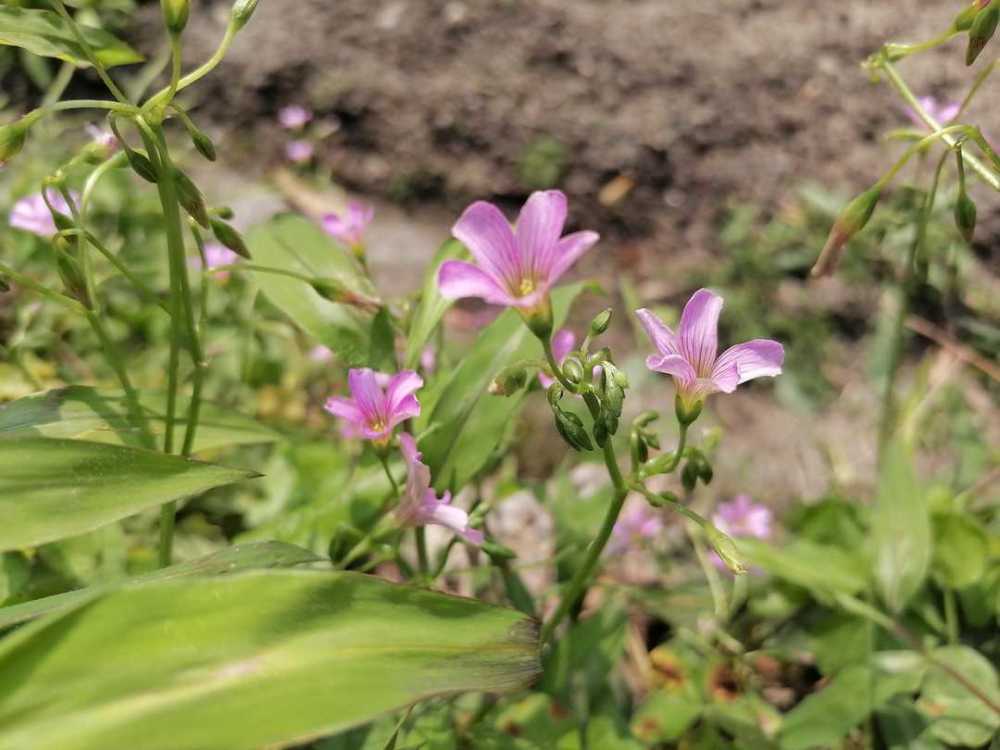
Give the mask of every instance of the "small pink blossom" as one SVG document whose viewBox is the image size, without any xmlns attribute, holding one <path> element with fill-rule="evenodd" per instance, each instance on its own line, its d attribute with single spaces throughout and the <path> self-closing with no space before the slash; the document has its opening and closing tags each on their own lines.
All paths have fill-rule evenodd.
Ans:
<svg viewBox="0 0 1000 750">
<path fill-rule="evenodd" d="M 400 446 L 408 471 L 406 487 L 395 515 L 402 524 L 409 526 L 420 526 L 431 524 L 443 526 L 451 530 L 471 544 L 480 545 L 484 540 L 483 532 L 469 527 L 469 515 L 465 510 L 451 505 L 452 495 L 446 491 L 442 497 L 438 498 L 431 485 L 430 469 L 421 461 L 422 455 L 417 449 L 414 438 L 406 433 L 402 433 L 399 438 Z"/>
<path fill-rule="evenodd" d="M 387 443 L 397 425 L 420 414 L 420 405 L 414 393 L 423 385 L 423 380 L 416 372 L 406 370 L 392 376 L 366 368 L 349 370 L 348 382 L 351 393 L 351 398 L 331 397 L 326 401 L 325 408 L 329 413 L 345 421 L 344 434 L 351 437 L 359 437 L 383 444 Z"/>
<path fill-rule="evenodd" d="M 279 110 L 278 117 L 279 122 L 282 127 L 289 130 L 299 130 L 309 123 L 313 118 L 313 113 L 309 110 L 299 105 L 289 105 Z"/>
<path fill-rule="evenodd" d="M 119 142 L 117 138 L 111 130 L 88 123 L 85 128 L 93 143 L 103 150 L 106 156 L 112 155 L 119 147 Z"/>
<path fill-rule="evenodd" d="M 949 124 L 957 117 L 961 109 L 961 103 L 952 101 L 942 101 L 932 96 L 924 96 L 917 99 L 918 103 L 933 119 L 942 124 Z M 907 108 L 906 113 L 909 119 L 918 127 L 924 127 L 925 123 L 913 109 Z"/>
<path fill-rule="evenodd" d="M 613 554 L 620 554 L 626 550 L 657 538 L 663 531 L 664 525 L 660 514 L 645 501 L 632 498 L 626 505 L 614 526 L 612 541 L 608 550 Z"/>
<path fill-rule="evenodd" d="M 219 243 L 209 242 L 204 245 L 205 265 L 209 270 L 231 265 L 236 262 L 240 258 L 237 254 Z M 212 275 L 219 280 L 227 280 L 229 276 L 229 271 L 218 271 Z M 195 257 L 192 261 L 192 265 L 197 268 L 202 268 L 202 262 L 200 257 Z"/>
<path fill-rule="evenodd" d="M 351 247 L 361 247 L 364 243 L 364 232 L 373 219 L 374 215 L 374 207 L 359 201 L 350 201 L 342 214 L 328 213 L 323 217 L 322 224 L 325 231 L 330 235 Z"/>
<path fill-rule="evenodd" d="M 312 143 L 304 140 L 294 140 L 288 142 L 285 147 L 285 154 L 287 159 L 294 164 L 304 164 L 310 162 L 313 158 L 315 154 L 315 149 Z"/>
<path fill-rule="evenodd" d="M 574 348 L 576 342 L 576 338 L 573 332 L 568 329 L 561 329 L 552 337 L 552 348 L 555 359 L 561 365 L 567 356 Z M 538 378 L 543 388 L 547 389 L 553 385 L 555 381 L 554 378 L 544 372 L 538 372 Z"/>
<path fill-rule="evenodd" d="M 323 345 L 317 345 L 310 350 L 308 354 L 310 361 L 320 364 L 332 362 L 334 355 L 332 350 Z"/>
<path fill-rule="evenodd" d="M 442 296 L 451 299 L 478 297 L 491 304 L 530 309 L 545 303 L 551 288 L 572 265 L 599 240 L 599 235 L 590 231 L 582 231 L 563 237 L 562 233 L 567 217 L 567 198 L 560 190 L 534 192 L 522 208 L 516 227 L 512 228 L 496 205 L 480 201 L 469 206 L 452 229 L 453 235 L 467 247 L 476 263 L 452 260 L 445 262 L 439 270 L 438 283 Z"/>
<path fill-rule="evenodd" d="M 773 512 L 766 506 L 753 502 L 749 495 L 741 494 L 729 502 L 720 504 L 712 519 L 715 526 L 724 533 L 733 538 L 745 538 L 770 539 L 773 532 Z M 712 557 L 713 564 L 722 571 L 728 568 L 714 551 Z"/>
<path fill-rule="evenodd" d="M 44 238 L 51 238 L 59 232 L 58 228 L 46 202 L 41 193 L 37 193 L 18 200 L 14 205 L 9 216 L 9 223 L 11 227 L 23 230 Z M 59 214 L 67 217 L 71 216 L 71 209 L 60 191 L 50 187 L 46 193 L 49 203 Z M 70 194 L 74 201 L 78 200 L 77 194 Z"/>
<path fill-rule="evenodd" d="M 421 367 L 425 373 L 432 374 L 436 368 L 437 355 L 434 346 L 428 345 L 422 350 L 420 360 Z"/>
<path fill-rule="evenodd" d="M 694 294 L 684 308 L 678 330 L 676 334 L 648 309 L 640 309 L 636 313 L 659 353 L 647 357 L 646 364 L 650 370 L 673 376 L 681 400 L 689 407 L 701 402 L 709 395 L 716 392 L 732 393 L 739 384 L 759 377 L 780 375 L 785 354 L 782 345 L 774 340 L 756 339 L 733 346 L 719 355 L 717 333 L 718 320 L 724 303 L 722 297 L 706 289 L 701 289 Z"/>
</svg>

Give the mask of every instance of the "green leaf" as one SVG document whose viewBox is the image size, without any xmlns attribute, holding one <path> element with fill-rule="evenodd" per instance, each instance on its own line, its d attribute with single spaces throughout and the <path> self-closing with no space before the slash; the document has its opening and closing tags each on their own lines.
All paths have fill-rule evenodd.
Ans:
<svg viewBox="0 0 1000 750">
<path fill-rule="evenodd" d="M 83 48 L 76 38 L 70 26 L 63 18 L 53 11 L 2 6 L 0 10 L 0 45 L 19 47 L 39 56 L 52 57 L 81 66 L 89 65 Z M 108 67 L 141 62 L 144 58 L 127 44 L 104 30 L 84 25 L 77 25 L 84 40 L 94 53 L 95 57 L 103 66 Z"/>
<path fill-rule="evenodd" d="M 302 548 L 280 542 L 270 541 L 233 546 L 200 559 L 177 564 L 149 573 L 118 582 L 71 591 L 0 609 L 0 629 L 32 620 L 40 616 L 74 607 L 84 601 L 125 584 L 140 584 L 178 578 L 229 574 L 255 568 L 288 567 L 322 560 L 318 556 Z"/>
<path fill-rule="evenodd" d="M 354 574 L 311 571 L 259 571 L 220 578 L 176 580 L 125 588 L 86 603 L 79 608 L 28 625 L 0 642 L 0 673 L 6 676 L 0 691 L 0 750 L 35 747 L 81 750 L 140 747 L 144 750 L 235 750 L 285 746 L 353 727 L 425 698 L 474 691 L 505 692 L 526 688 L 539 673 L 537 624 L 515 611 Z"/>
<path fill-rule="evenodd" d="M 752 565 L 759 567 L 775 576 L 807 589 L 820 599 L 828 600 L 832 594 L 840 593 L 853 594 L 865 588 L 868 579 L 864 561 L 838 547 L 818 544 L 799 539 L 783 547 L 777 547 L 763 541 L 749 538 L 740 538 L 737 542 L 738 547 Z"/>
<path fill-rule="evenodd" d="M 927 672 L 917 707 L 931 722 L 929 733 L 948 745 L 977 747 L 989 741 L 1000 728 L 1000 716 L 950 675 L 933 665 Z M 996 704 L 1000 702 L 1000 685 L 995 667 L 982 655 L 967 646 L 947 646 L 933 650 L 933 657 L 955 670 Z"/>
<path fill-rule="evenodd" d="M 128 401 L 121 392 L 99 390 L 82 386 L 70 386 L 22 398 L 0 408 L 0 438 L 19 438 L 33 436 L 76 439 L 136 447 L 147 447 L 141 428 L 131 419 Z M 281 435 L 253 419 L 233 412 L 211 403 L 203 403 L 194 442 L 194 453 L 237 445 L 272 442 L 281 439 Z M 139 406 L 149 432 L 156 438 L 162 438 L 166 422 L 166 395 L 159 393 L 141 391 L 138 395 Z M 179 403 L 176 424 L 182 432 L 186 425 L 187 401 L 182 398 Z M 163 440 L 156 440 L 158 446 Z"/>
<path fill-rule="evenodd" d="M 466 253 L 464 246 L 456 240 L 452 239 L 446 241 L 436 253 L 425 276 L 419 305 L 414 313 L 409 332 L 405 357 L 405 369 L 416 369 L 422 352 L 437 325 L 453 302 L 443 297 L 439 292 L 437 278 L 440 267 L 447 260 L 465 257 Z"/>
<path fill-rule="evenodd" d="M 868 715 L 873 707 L 872 682 L 872 672 L 867 666 L 851 666 L 838 674 L 817 693 L 807 697 L 785 716 L 780 733 L 780 746 L 782 750 L 811 750 L 815 748 L 830 748 L 839 746 L 839 741 Z"/>
<path fill-rule="evenodd" d="M 422 412 L 417 431 L 434 430 L 419 443 L 424 460 L 431 469 L 436 489 L 458 491 L 481 469 L 493 453 L 523 400 L 523 394 L 506 397 L 491 396 L 486 392 L 490 381 L 505 367 L 513 362 L 542 356 L 541 346 L 515 310 L 507 310 L 481 333 L 475 344 L 456 367 L 422 393 Z M 573 301 L 583 288 L 580 283 L 557 289 L 552 295 L 556 328 L 564 320 Z"/>
<path fill-rule="evenodd" d="M 651 694 L 638 708 L 632 720 L 632 732 L 648 746 L 675 741 L 681 738 L 701 715 L 703 703 L 693 691 L 678 692 L 661 689 Z"/>
<path fill-rule="evenodd" d="M 0 606 L 6 600 L 17 595 L 29 581 L 31 572 L 31 564 L 21 553 L 0 553 Z"/>
<path fill-rule="evenodd" d="M 389 373 L 395 373 L 398 368 L 395 351 L 395 334 L 390 313 L 387 308 L 381 308 L 374 317 L 371 325 L 370 342 L 371 348 L 368 365 L 377 371 Z"/>
<path fill-rule="evenodd" d="M 932 553 L 931 527 L 925 494 L 915 475 L 910 455 L 900 442 L 891 442 L 886 446 L 879 482 L 878 496 L 872 514 L 872 542 L 874 553 L 874 576 L 881 597 L 892 612 L 899 613 L 922 585 L 928 570 Z"/>
<path fill-rule="evenodd" d="M 319 227 L 299 216 L 282 215 L 253 229 L 246 237 L 256 264 L 297 272 L 312 278 L 334 279 L 348 288 L 374 297 L 374 290 L 348 251 L 333 242 Z M 273 273 L 255 272 L 254 276 L 265 296 L 303 330 L 331 349 L 348 366 L 366 366 L 368 357 L 371 315 L 359 312 L 356 308 L 324 299 L 305 281 Z"/>
<path fill-rule="evenodd" d="M 198 494 L 208 489 L 255 476 L 254 472 L 220 466 L 138 449 L 83 441 L 46 438 L 20 438 L 0 441 L 0 531 L 0 551 L 34 546 L 83 533 L 164 503 Z"/>
<path fill-rule="evenodd" d="M 936 579 L 947 587 L 958 589 L 973 585 L 985 574 L 990 553 L 990 541 L 986 531 L 973 517 L 963 514 L 951 512 L 933 515 L 934 549 L 932 566 Z"/>
</svg>

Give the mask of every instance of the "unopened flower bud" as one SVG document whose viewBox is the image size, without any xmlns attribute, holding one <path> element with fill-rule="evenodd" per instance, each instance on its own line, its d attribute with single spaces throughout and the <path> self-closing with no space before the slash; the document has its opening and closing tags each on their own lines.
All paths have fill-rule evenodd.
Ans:
<svg viewBox="0 0 1000 750">
<path fill-rule="evenodd" d="M 682 485 L 687 492 L 692 492 L 696 487 L 700 474 L 698 462 L 693 460 L 688 460 L 683 469 L 681 477 Z"/>
<path fill-rule="evenodd" d="M 675 399 L 675 412 L 678 422 L 683 425 L 688 426 L 695 422 L 701 414 L 703 404 L 703 400 L 698 400 L 692 403 L 689 403 L 679 395 Z"/>
<path fill-rule="evenodd" d="M 712 524 L 706 522 L 703 527 L 707 540 L 722 561 L 731 572 L 738 575 L 746 573 L 747 569 L 733 539 L 721 531 Z"/>
<path fill-rule="evenodd" d="M 971 27 L 982 6 L 978 0 L 975 0 L 959 13 L 955 17 L 952 22 L 951 29 L 956 32 L 961 32 L 968 31 Z"/>
<path fill-rule="evenodd" d="M 508 547 L 491 540 L 486 540 L 479 546 L 492 560 L 497 561 L 511 560 L 517 557 L 516 553 Z"/>
<path fill-rule="evenodd" d="M 518 311 L 525 323 L 535 336 L 542 340 L 546 340 L 551 336 L 553 327 L 553 315 L 550 300 L 547 298 L 535 307 L 530 309 L 518 308 Z"/>
<path fill-rule="evenodd" d="M 206 229 L 210 229 L 210 222 L 203 195 L 193 181 L 182 170 L 174 169 L 174 183 L 176 188 L 178 201 L 188 214 L 201 226 Z"/>
<path fill-rule="evenodd" d="M 193 126 L 189 128 L 189 133 L 196 150 L 210 162 L 216 161 L 217 155 L 214 144 L 207 134 Z"/>
<path fill-rule="evenodd" d="M 236 0 L 232 7 L 231 16 L 234 27 L 238 30 L 242 29 L 249 21 L 254 13 L 258 4 L 258 0 Z"/>
<path fill-rule="evenodd" d="M 227 223 L 218 218 L 211 218 L 210 221 L 211 228 L 217 240 L 224 246 L 244 258 L 248 260 L 252 259 L 250 252 L 243 238 L 237 230 Z"/>
<path fill-rule="evenodd" d="M 132 170 L 142 178 L 151 183 L 157 183 L 159 178 L 152 163 L 146 155 L 126 147 L 125 152 L 126 157 Z"/>
<path fill-rule="evenodd" d="M 876 186 L 864 192 L 852 200 L 842 212 L 834 224 L 826 243 L 810 274 L 815 277 L 829 274 L 836 268 L 846 244 L 851 238 L 865 227 L 872 216 L 881 194 L 881 188 Z"/>
<path fill-rule="evenodd" d="M 555 407 L 554 413 L 557 430 L 566 442 L 574 449 L 580 451 L 593 449 L 593 445 L 580 417 L 574 413 Z"/>
<path fill-rule="evenodd" d="M 571 383 L 575 385 L 580 383 L 583 379 L 583 367 L 578 358 L 570 356 L 562 363 L 562 369 L 564 377 Z"/>
<path fill-rule="evenodd" d="M 8 161 L 17 155 L 22 149 L 26 138 L 27 128 L 23 120 L 0 127 L 0 166 L 2 166 Z"/>
<path fill-rule="evenodd" d="M 595 336 L 603 334 L 608 328 L 612 318 L 613 312 L 613 308 L 607 308 L 596 316 L 595 316 L 590 325 L 590 333 Z"/>
<path fill-rule="evenodd" d="M 977 218 L 977 209 L 974 202 L 963 189 L 959 194 L 956 202 L 954 214 L 956 226 L 966 242 L 971 244 L 974 236 Z"/>
<path fill-rule="evenodd" d="M 164 20 L 167 27 L 171 34 L 180 34 L 184 29 L 187 23 L 190 9 L 190 0 L 161 0 L 161 4 Z"/>
<path fill-rule="evenodd" d="M 527 371 L 525 367 L 520 365 L 515 364 L 504 368 L 491 382 L 488 388 L 488 392 L 493 395 L 504 396 L 510 396 L 520 391 L 527 384 Z"/>
<path fill-rule="evenodd" d="M 994 0 L 977 14 L 969 30 L 969 37 L 966 58 L 966 65 L 971 66 L 995 34 L 1000 18 L 1000 0 Z"/>
<path fill-rule="evenodd" d="M 673 504 L 680 504 L 680 500 L 674 492 L 666 491 L 647 497 L 647 499 L 653 507 L 660 508 Z"/>
</svg>

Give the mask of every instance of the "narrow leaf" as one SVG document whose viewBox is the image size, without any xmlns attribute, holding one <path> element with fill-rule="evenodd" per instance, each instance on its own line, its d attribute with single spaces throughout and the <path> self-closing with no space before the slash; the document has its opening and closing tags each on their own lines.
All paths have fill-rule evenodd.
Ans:
<svg viewBox="0 0 1000 750">
<path fill-rule="evenodd" d="M 19 47 L 39 56 L 52 57 L 81 66 L 89 65 L 85 52 L 77 40 L 69 24 L 55 12 L 48 10 L 19 8 L 6 6 L 0 7 L 0 45 Z M 141 62 L 144 58 L 127 44 L 104 30 L 86 25 L 79 25 L 81 34 L 99 62 L 106 67 Z"/>
<path fill-rule="evenodd" d="M 33 546 L 80 534 L 164 503 L 200 493 L 211 488 L 255 476 L 254 472 L 230 468 L 133 448 L 83 441 L 46 438 L 20 438 L 0 442 L 0 551 Z"/>
<path fill-rule="evenodd" d="M 422 352 L 445 313 L 453 303 L 440 294 L 437 279 L 440 266 L 447 260 L 464 257 L 466 253 L 464 246 L 456 240 L 448 240 L 439 249 L 435 255 L 425 276 L 420 301 L 411 321 L 405 357 L 405 368 L 414 370 L 419 363 Z"/>
<path fill-rule="evenodd" d="M 286 746 L 353 727 L 428 697 L 472 691 L 505 692 L 527 688 L 539 672 L 536 623 L 511 610 L 353 574 L 312 571 L 259 571 L 220 578 L 161 582 L 122 589 L 27 626 L 0 642 L 0 709 L 0 750 L 29 747 L 87 750 L 140 747 L 144 750 L 236 750 Z"/>
</svg>

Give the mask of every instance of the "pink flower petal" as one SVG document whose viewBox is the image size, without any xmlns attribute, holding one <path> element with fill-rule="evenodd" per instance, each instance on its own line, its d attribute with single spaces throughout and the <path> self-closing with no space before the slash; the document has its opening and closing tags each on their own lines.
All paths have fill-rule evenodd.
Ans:
<svg viewBox="0 0 1000 750">
<path fill-rule="evenodd" d="M 349 387 L 354 401 L 367 423 L 385 422 L 388 415 L 384 414 L 384 395 L 376 380 L 376 374 L 371 368 L 362 368 L 360 369 L 351 369 L 348 374 Z"/>
<path fill-rule="evenodd" d="M 393 376 L 387 385 L 386 394 L 388 402 L 388 408 L 390 412 L 395 412 L 404 399 L 414 393 L 423 386 L 423 380 L 416 372 L 409 370 L 404 370 Z"/>
<path fill-rule="evenodd" d="M 469 249 L 479 266 L 499 284 L 504 284 L 509 291 L 515 291 L 523 276 L 523 267 L 513 231 L 506 219 L 497 207 L 484 201 L 477 201 L 467 208 L 452 229 L 452 234 Z"/>
<path fill-rule="evenodd" d="M 784 348 L 779 342 L 765 339 L 755 339 L 732 347 L 722 353 L 715 365 L 712 376 L 715 381 L 718 377 L 717 373 L 722 374 L 735 368 L 736 372 L 736 383 L 740 384 L 759 377 L 781 375 L 784 358 Z"/>
<path fill-rule="evenodd" d="M 551 287 L 567 270 L 599 241 L 600 237 L 595 231 L 580 231 L 564 237 L 557 243 L 552 261 L 547 269 L 546 281 Z"/>
<path fill-rule="evenodd" d="M 576 340 L 575 334 L 569 329 L 562 329 L 553 336 L 552 343 L 553 353 L 558 363 L 561 363 L 574 347 Z"/>
<path fill-rule="evenodd" d="M 636 314 L 652 342 L 659 352 L 664 355 L 680 353 L 676 335 L 662 320 L 648 309 L 638 309 Z"/>
<path fill-rule="evenodd" d="M 408 419 L 416 418 L 420 413 L 420 406 L 418 401 L 414 395 L 407 395 L 401 399 L 394 409 L 389 412 L 387 426 L 389 430 Z"/>
<path fill-rule="evenodd" d="M 325 403 L 324 407 L 326 411 L 333 415 L 348 421 L 350 423 L 358 425 L 362 424 L 365 420 L 364 416 L 353 401 L 349 399 L 341 397 L 329 397 Z"/>
<path fill-rule="evenodd" d="M 549 272 L 557 257 L 556 250 L 567 217 L 567 198 L 560 190 L 550 190 L 533 192 L 521 209 L 515 232 L 516 240 L 525 270 L 529 269 L 534 277 L 542 279 L 549 277 Z"/>
<path fill-rule="evenodd" d="M 650 355 L 646 361 L 646 367 L 652 371 L 671 375 L 677 378 L 685 385 L 689 385 L 697 381 L 697 374 L 685 358 L 676 354 L 667 354 L 665 355 Z"/>
<path fill-rule="evenodd" d="M 478 297 L 491 304 L 504 305 L 514 305 L 517 301 L 509 292 L 499 286 L 492 276 L 482 269 L 465 261 L 446 261 L 439 270 L 438 277 L 439 292 L 447 299 L 456 299 L 471 297 Z"/>
<path fill-rule="evenodd" d="M 678 332 L 680 353 L 686 357 L 699 376 L 706 377 L 710 376 L 716 358 L 718 345 L 717 332 L 719 317 L 724 303 L 722 297 L 706 289 L 699 289 L 691 298 L 686 305 L 682 314 Z"/>
</svg>

